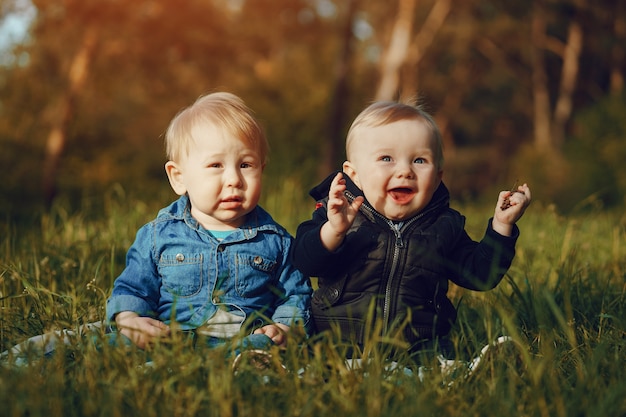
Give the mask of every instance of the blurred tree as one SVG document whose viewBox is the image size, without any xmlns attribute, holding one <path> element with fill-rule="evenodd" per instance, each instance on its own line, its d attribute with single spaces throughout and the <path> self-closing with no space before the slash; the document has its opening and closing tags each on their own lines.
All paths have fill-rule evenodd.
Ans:
<svg viewBox="0 0 626 417">
<path fill-rule="evenodd" d="M 583 36 L 583 31 L 579 16 L 583 13 L 584 1 L 580 0 L 567 6 L 566 14 L 568 18 L 566 39 L 562 41 L 548 33 L 546 16 L 556 17 L 554 13 L 550 13 L 543 0 L 535 0 L 532 15 L 532 61 L 534 109 L 534 143 L 538 152 L 559 152 L 564 142 L 566 124 L 569 120 L 572 112 L 574 88 L 579 74 L 579 62 L 582 48 Z M 544 54 L 548 50 L 561 58 L 561 69 L 555 98 L 551 100 L 550 93 L 550 85 L 546 72 L 548 70 Z M 551 102 L 556 103 L 552 107 Z"/>
<path fill-rule="evenodd" d="M 265 123 L 272 148 L 272 160 L 266 169 L 270 177 L 295 177 L 306 182 L 306 186 L 313 184 L 324 171 L 322 167 L 336 164 L 336 138 L 330 126 L 334 116 L 338 124 L 345 123 L 337 112 L 345 111 L 346 106 L 333 104 L 335 96 L 342 101 L 350 95 L 334 92 L 346 88 L 342 76 L 342 65 L 349 65 L 342 57 L 347 46 L 341 31 L 350 26 L 347 8 L 339 7 L 320 13 L 316 2 L 287 0 L 257 0 L 243 3 L 241 11 L 232 25 L 231 38 L 235 39 L 238 56 L 233 73 L 240 73 L 237 78 L 225 80 L 230 86 L 235 86 Z M 272 22 L 270 29 L 267 22 Z"/>
<path fill-rule="evenodd" d="M 209 23 L 210 30 L 201 28 L 213 18 L 221 22 L 207 2 L 187 2 L 189 8 L 172 1 L 139 1 L 129 4 L 116 0 L 104 2 L 92 0 L 84 1 L 34 1 L 39 13 L 31 31 L 31 42 L 23 47 L 29 56 L 28 65 L 12 69 L 7 81 L 8 93 L 23 97 L 24 105 L 12 105 L 8 113 L 37 128 L 32 136 L 21 135 L 19 130 L 11 133 L 15 142 L 28 142 L 38 147 L 47 141 L 48 147 L 45 179 L 46 197 L 52 196 L 55 183 L 61 182 L 64 186 L 81 187 L 122 180 L 126 177 L 145 177 L 146 159 L 162 153 L 162 146 L 155 147 L 149 143 L 159 137 L 172 115 L 192 98 L 209 89 L 210 80 L 218 71 L 212 64 L 213 54 L 201 53 L 203 49 L 219 55 L 220 25 Z M 61 176 L 55 173 L 54 168 L 64 148 L 71 153 L 63 160 Z"/>
<path fill-rule="evenodd" d="M 51 122 L 51 127 L 46 141 L 42 183 L 45 201 L 49 206 L 56 194 L 56 179 L 59 162 L 67 137 L 67 129 L 75 110 L 76 99 L 84 87 L 90 67 L 97 34 L 95 26 L 87 26 L 86 31 L 83 36 L 83 41 L 71 59 L 67 77 L 67 88 L 60 92 L 58 108 L 55 112 L 54 118 Z"/>
<path fill-rule="evenodd" d="M 392 26 L 389 43 L 380 60 L 380 80 L 376 95 L 376 100 L 392 100 L 397 97 L 400 89 L 400 69 L 406 64 L 409 53 L 410 45 L 413 34 L 413 21 L 415 17 L 416 0 L 398 0 L 398 9 L 396 15 L 395 21 Z"/>
<path fill-rule="evenodd" d="M 616 1 L 614 4 L 614 13 L 612 13 L 612 23 L 610 26 L 612 29 L 613 41 L 610 47 L 610 90 L 612 94 L 619 94 L 623 92 L 624 86 L 624 76 L 623 71 L 626 53 L 624 50 L 626 43 L 626 22 L 625 15 L 626 5 L 624 1 Z"/>
<path fill-rule="evenodd" d="M 343 155 L 344 133 L 343 128 L 347 121 L 347 111 L 348 97 L 350 93 L 348 81 L 351 72 L 354 49 L 354 39 L 353 30 L 355 19 L 355 15 L 359 5 L 357 0 L 346 0 L 346 10 L 339 24 L 338 38 L 341 43 L 334 65 L 333 78 L 329 104 L 325 152 L 322 158 L 318 175 L 322 177 L 338 168 L 338 162 Z"/>
<path fill-rule="evenodd" d="M 383 2 L 372 0 L 185 0 L 137 0 L 131 3 L 116 0 L 33 0 L 37 13 L 26 42 L 14 47 L 11 65 L 0 66 L 0 161 L 14 173 L 0 186 L 13 197 L 41 187 L 42 176 L 63 191 L 97 190 L 119 181 L 129 187 L 141 183 L 141 191 L 167 186 L 163 172 L 162 134 L 173 115 L 200 95 L 217 89 L 238 93 L 255 111 L 266 127 L 273 150 L 266 175 L 279 186 L 285 176 L 304 191 L 342 161 L 343 138 L 353 117 L 375 97 L 417 97 L 435 116 L 446 139 L 447 179 L 454 195 L 476 196 L 497 184 L 499 188 L 521 176 L 541 185 L 547 199 L 558 194 L 568 180 L 568 161 L 538 163 L 537 150 L 547 145 L 571 159 L 570 141 L 581 141 L 575 118 L 611 94 L 621 96 L 626 63 L 623 56 L 626 42 L 625 5 L 611 0 L 534 0 L 531 4 L 501 0 L 438 0 Z M 62 145 L 49 147 L 49 162 L 60 153 L 57 174 L 43 174 L 46 151 L 46 143 L 56 143 Z M 2 0 L 4 11 L 24 0 Z"/>
<path fill-rule="evenodd" d="M 592 207 L 599 204 L 605 206 L 626 205 L 626 166 L 624 162 L 626 158 L 626 120 L 623 116 L 626 112 L 626 95 L 611 94 L 594 105 L 580 112 L 574 123 L 571 138 L 564 146 L 564 152 L 573 169 L 570 170 L 571 181 L 563 185 L 563 191 L 554 197 L 554 201 L 563 209 Z"/>
<path fill-rule="evenodd" d="M 409 75 L 417 73 L 420 61 L 432 44 L 437 33 L 441 28 L 451 9 L 452 0 L 436 0 L 415 35 L 413 35 L 416 4 L 416 0 L 398 0 L 398 11 L 391 35 L 389 45 L 381 60 L 381 78 L 376 95 L 377 100 L 390 100 L 395 98 L 405 101 L 415 98 L 415 93 L 418 89 L 415 78 Z M 405 76 L 401 77 L 403 71 Z"/>
</svg>

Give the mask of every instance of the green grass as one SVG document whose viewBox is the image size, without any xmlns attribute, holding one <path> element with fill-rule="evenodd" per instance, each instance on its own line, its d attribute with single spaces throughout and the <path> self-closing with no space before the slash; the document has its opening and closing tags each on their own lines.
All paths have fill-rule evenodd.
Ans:
<svg viewBox="0 0 626 417">
<path fill-rule="evenodd" d="M 372 362 L 359 371 L 348 371 L 340 359 L 340 349 L 327 339 L 318 338 L 274 352 L 286 366 L 288 371 L 267 373 L 265 381 L 257 371 L 234 375 L 222 350 L 194 352 L 183 339 L 159 347 L 149 355 L 155 366 L 146 368 L 146 354 L 110 348 L 94 350 L 90 338 L 80 337 L 52 359 L 19 369 L 0 368 L 0 415 L 5 416 L 246 416 L 546 416 L 626 416 L 626 218 L 622 212 L 608 212 L 598 209 L 565 217 L 558 215 L 553 208 L 534 202 L 520 223 L 521 233 L 516 260 L 502 284 L 490 293 L 472 293 L 454 288 L 452 294 L 459 307 L 459 319 L 452 335 L 460 358 L 473 358 L 483 345 L 503 334 L 510 335 L 523 346 L 518 355 L 502 355 L 467 379 L 459 378 L 449 387 L 439 372 L 428 372 L 424 379 L 384 370 L 375 349 Z M 33 223 L 8 221 L 0 225 L 0 350 L 5 350 L 31 336 L 57 329 L 72 329 L 104 318 L 104 305 L 114 280 L 123 267 L 125 254 L 137 228 L 152 217 L 173 195 L 165 192 L 148 203 L 127 195 L 122 189 L 114 188 L 101 199 L 83 200 L 81 210 L 70 212 L 62 201 Z M 263 206 L 292 232 L 300 221 L 309 217 L 313 208 L 296 183 L 266 188 Z M 492 207 L 461 206 L 468 218 L 469 233 L 479 239 Z"/>
</svg>

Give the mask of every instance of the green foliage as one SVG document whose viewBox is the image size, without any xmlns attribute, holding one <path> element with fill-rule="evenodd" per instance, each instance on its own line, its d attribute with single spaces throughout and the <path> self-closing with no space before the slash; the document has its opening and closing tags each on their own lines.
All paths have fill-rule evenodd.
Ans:
<svg viewBox="0 0 626 417">
<path fill-rule="evenodd" d="M 624 117 L 626 110 L 626 95 L 614 95 L 600 101 L 580 114 L 576 119 L 574 130 L 566 150 L 571 167 L 572 177 L 566 192 L 567 198 L 563 198 L 565 204 L 575 203 L 586 199 L 591 202 L 598 201 L 610 205 L 618 205 L 626 203 L 626 167 L 624 163 L 626 159 L 626 121 Z"/>
<path fill-rule="evenodd" d="M 522 346 L 513 354 L 503 354 L 465 379 L 459 376 L 452 384 L 438 372 L 436 361 L 424 378 L 384 369 L 379 349 L 371 350 L 372 360 L 361 369 L 349 370 L 341 359 L 342 347 L 321 335 L 271 353 L 285 365 L 263 373 L 251 370 L 234 374 L 223 350 L 194 352 L 186 339 L 175 339 L 147 354 L 108 347 L 93 349 L 100 336 L 77 336 L 50 359 L 17 369 L 0 367 L 0 399 L 3 416 L 192 416 L 311 416 L 330 415 L 353 416 L 462 416 L 527 415 L 568 417 L 574 415 L 617 417 L 626 414 L 626 296 L 624 284 L 626 265 L 626 218 L 623 213 L 602 211 L 567 217 L 559 216 L 553 208 L 533 204 L 520 223 L 521 232 L 516 259 L 506 279 L 493 292 L 475 293 L 453 289 L 452 294 L 459 307 L 459 319 L 452 336 L 460 359 L 473 359 L 485 344 L 506 333 Z M 82 199 L 81 209 L 68 209 L 69 204 L 60 202 L 33 224 L 0 223 L 0 351 L 37 334 L 56 329 L 76 329 L 82 324 L 103 319 L 104 302 L 114 280 L 123 267 L 125 252 L 139 226 L 150 219 L 171 194 L 141 200 L 115 186 L 99 199 Z M 267 184 L 265 206 L 291 230 L 312 211 L 307 201 L 298 195 L 299 183 L 293 180 Z M 490 207 L 468 206 L 460 208 L 468 217 L 469 234 L 480 237 Z"/>
<path fill-rule="evenodd" d="M 626 202 L 626 166 L 623 162 L 626 158 L 626 122 L 623 116 L 626 111 L 626 96 L 616 94 L 600 101 L 577 115 L 573 124 L 572 131 L 565 144 L 562 153 L 554 150 L 541 151 L 525 146 L 519 151 L 517 159 L 512 162 L 510 170 L 530 184 L 533 191 L 533 197 L 545 201 L 552 202 L 564 212 L 592 211 L 604 207 L 622 207 Z"/>
</svg>

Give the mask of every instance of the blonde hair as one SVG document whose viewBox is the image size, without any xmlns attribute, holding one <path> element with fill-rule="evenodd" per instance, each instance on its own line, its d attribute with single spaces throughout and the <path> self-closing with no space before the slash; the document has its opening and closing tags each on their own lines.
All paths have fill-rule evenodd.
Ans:
<svg viewBox="0 0 626 417">
<path fill-rule="evenodd" d="M 442 135 L 439 128 L 431 115 L 419 106 L 391 101 L 379 101 L 371 104 L 358 115 L 353 122 L 348 132 L 346 140 L 346 152 L 348 160 L 350 160 L 350 150 L 357 135 L 356 131 L 360 128 L 365 127 L 377 127 L 404 120 L 413 120 L 425 123 L 431 131 L 432 137 L 435 144 L 435 162 L 438 169 L 442 169 L 444 163 Z"/>
<path fill-rule="evenodd" d="M 190 146 L 194 139 L 192 133 L 195 127 L 204 124 L 209 124 L 224 130 L 233 136 L 239 138 L 242 142 L 259 151 L 260 160 L 265 164 L 268 158 L 269 146 L 266 136 L 261 126 L 255 118 L 252 111 L 245 104 L 242 99 L 233 94 L 224 92 L 217 92 L 200 97 L 190 106 L 179 112 L 170 123 L 165 134 L 165 148 L 167 159 L 174 161 L 179 161 L 181 157 L 189 153 Z"/>
</svg>

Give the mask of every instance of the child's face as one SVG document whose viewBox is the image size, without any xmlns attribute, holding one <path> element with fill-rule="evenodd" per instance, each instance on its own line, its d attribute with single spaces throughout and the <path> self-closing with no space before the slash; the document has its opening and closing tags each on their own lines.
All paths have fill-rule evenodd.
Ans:
<svg viewBox="0 0 626 417">
<path fill-rule="evenodd" d="M 258 150 L 253 148 L 226 132 L 211 125 L 204 125 L 194 128 L 193 133 L 195 140 L 188 153 L 178 164 L 171 161 L 166 164 L 166 170 L 173 188 L 180 195 L 188 193 L 191 203 L 191 215 L 209 230 L 227 230 L 241 226 L 245 220 L 245 216 L 257 205 L 261 191 L 261 181 L 264 164 L 260 158 Z"/>
<path fill-rule="evenodd" d="M 356 132 L 349 151 L 350 159 L 344 163 L 344 170 L 362 191 L 369 202 L 379 213 L 392 220 L 401 220 L 409 218 L 421 211 L 430 201 L 442 178 L 442 171 L 437 167 L 434 140 L 426 124 L 415 120 L 403 120 L 373 128 L 362 127 Z"/>
</svg>

